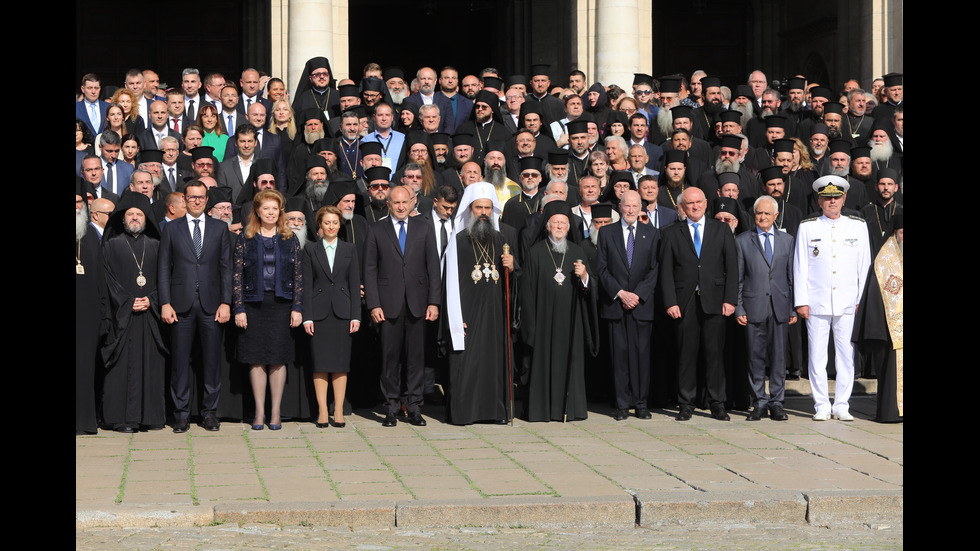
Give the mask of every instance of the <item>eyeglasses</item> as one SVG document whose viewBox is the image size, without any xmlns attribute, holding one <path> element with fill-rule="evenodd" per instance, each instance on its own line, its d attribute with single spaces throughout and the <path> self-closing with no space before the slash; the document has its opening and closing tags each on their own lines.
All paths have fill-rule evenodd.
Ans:
<svg viewBox="0 0 980 551">
<path fill-rule="evenodd" d="M 195 195 L 193 196 L 189 195 L 185 195 L 185 200 L 187 201 L 198 202 L 206 200 L 207 197 L 204 195 Z"/>
<path fill-rule="evenodd" d="M 535 173 L 525 172 L 520 174 L 521 179 L 522 178 L 539 178 L 542 176 L 538 173 Z"/>
<path fill-rule="evenodd" d="M 370 184 L 369 189 L 377 190 L 382 189 L 389 189 L 390 185 L 388 184 Z"/>
<path fill-rule="evenodd" d="M 320 72 L 315 72 L 310 75 L 311 77 L 319 79 L 321 78 L 325 78 L 329 77 L 329 72 L 325 71 L 318 71 Z"/>
<path fill-rule="evenodd" d="M 652 94 L 652 90 L 641 90 L 637 89 L 635 93 L 637 95 L 647 95 Z"/>
</svg>

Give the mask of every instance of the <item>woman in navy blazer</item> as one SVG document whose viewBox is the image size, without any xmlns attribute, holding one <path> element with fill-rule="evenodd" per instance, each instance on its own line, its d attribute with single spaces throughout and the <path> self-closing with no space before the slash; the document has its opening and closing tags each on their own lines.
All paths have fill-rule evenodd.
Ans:
<svg viewBox="0 0 980 551">
<path fill-rule="evenodd" d="M 233 310 L 236 325 L 241 329 L 237 345 L 237 360 L 250 365 L 250 377 L 255 403 L 255 418 L 252 425 L 253 430 L 263 429 L 267 378 L 271 395 L 270 430 L 281 429 L 280 406 L 286 379 L 286 363 L 294 359 L 294 344 L 290 327 L 298 327 L 302 321 L 303 276 L 301 250 L 298 240 L 286 224 L 283 196 L 276 190 L 264 190 L 254 196 L 249 222 L 236 244 L 234 258 Z"/>
<path fill-rule="evenodd" d="M 328 204 L 317 212 L 316 221 L 321 239 L 305 245 L 303 262 L 304 278 L 308 289 L 303 305 L 304 328 L 311 337 L 311 355 L 314 367 L 314 387 L 319 410 L 316 426 L 323 429 L 332 424 L 337 427 L 345 427 L 343 410 L 351 353 L 352 334 L 358 331 L 360 324 L 360 266 L 354 245 L 337 239 L 342 221 L 342 212 L 336 207 Z M 334 417 L 330 419 L 327 403 L 327 390 L 332 380 L 334 391 Z"/>
</svg>

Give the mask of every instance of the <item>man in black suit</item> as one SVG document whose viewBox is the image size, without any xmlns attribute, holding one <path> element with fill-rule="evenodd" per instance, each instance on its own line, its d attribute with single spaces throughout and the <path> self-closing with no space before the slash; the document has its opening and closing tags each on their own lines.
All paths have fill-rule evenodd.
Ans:
<svg viewBox="0 0 980 551">
<path fill-rule="evenodd" d="M 678 323 L 678 400 L 680 408 L 677 420 L 689 420 L 693 412 L 697 387 L 697 366 L 699 352 L 703 352 L 706 366 L 707 395 L 712 417 L 721 420 L 731 420 L 725 409 L 725 376 L 723 356 L 726 329 L 725 318 L 734 313 L 738 290 L 737 253 L 733 235 L 729 227 L 721 222 L 704 216 L 707 203 L 704 193 L 699 188 L 686 188 L 678 205 L 686 216 L 686 223 L 675 223 L 663 229 L 661 248 L 661 287 L 667 314 Z"/>
<path fill-rule="evenodd" d="M 400 408 L 400 357 L 405 351 L 408 421 L 415 426 L 426 425 L 420 411 L 423 396 L 424 322 L 438 319 L 441 284 L 439 258 L 432 224 L 423 217 L 409 218 L 413 193 L 407 186 L 396 186 L 389 192 L 389 218 L 380 220 L 370 228 L 365 256 L 365 300 L 373 320 L 379 327 L 383 351 L 381 389 L 386 401 L 386 417 L 382 426 L 392 427 L 397 424 L 395 414 Z"/>
<path fill-rule="evenodd" d="M 787 341 L 787 326 L 796 323 L 797 317 L 793 305 L 793 277 L 794 239 L 791 235 L 775 228 L 775 220 L 779 216 L 778 203 L 771 196 L 763 195 L 754 202 L 755 231 L 745 231 L 737 237 L 739 286 L 738 299 L 735 315 L 738 323 L 746 327 L 749 359 L 749 380 L 754 396 L 754 408 L 747 420 L 756 421 L 768 415 L 774 420 L 783 421 L 789 419 L 783 408 L 785 376 L 785 349 Z M 766 362 L 770 363 L 769 378 L 769 398 L 765 394 Z"/>
<path fill-rule="evenodd" d="M 173 324 L 171 353 L 172 359 L 171 391 L 175 407 L 174 433 L 183 433 L 189 429 L 189 384 L 191 349 L 196 334 L 200 339 L 203 359 L 205 393 L 202 407 L 203 427 L 210 431 L 217 431 L 221 427 L 216 414 L 220 392 L 221 334 L 219 324 L 229 321 L 232 295 L 232 270 L 229 234 L 225 223 L 205 215 L 207 197 L 205 184 L 197 180 L 191 180 L 185 188 L 187 216 L 164 225 L 161 240 L 158 265 L 161 317 L 167 324 Z"/>
<path fill-rule="evenodd" d="M 651 419 L 647 401 L 650 385 L 650 345 L 654 314 L 654 291 L 658 276 L 658 256 L 660 232 L 651 225 L 639 223 L 639 215 L 642 210 L 642 201 L 637 191 L 627 190 L 620 199 L 620 223 L 607 225 L 599 230 L 597 270 L 600 283 L 600 316 L 607 321 L 610 336 L 616 411 L 613 416 L 617 420 L 625 420 L 628 416 L 628 409 L 634 407 L 636 418 Z"/>
<path fill-rule="evenodd" d="M 162 138 L 170 136 L 182 141 L 181 135 L 168 127 L 168 111 L 167 104 L 163 101 L 153 101 L 150 106 L 149 121 L 148 126 L 138 137 L 141 151 L 151 149 L 155 150 L 162 149 Z"/>
<path fill-rule="evenodd" d="M 240 82 L 242 92 L 239 103 L 247 114 L 249 107 L 257 103 L 265 107 L 265 111 L 268 112 L 272 110 L 272 101 L 260 96 L 262 86 L 259 72 L 253 68 L 249 68 L 242 71 Z"/>
</svg>

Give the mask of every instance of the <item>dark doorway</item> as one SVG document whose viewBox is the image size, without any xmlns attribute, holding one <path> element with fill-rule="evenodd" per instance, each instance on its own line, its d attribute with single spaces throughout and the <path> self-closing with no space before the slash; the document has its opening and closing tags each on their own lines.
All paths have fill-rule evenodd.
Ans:
<svg viewBox="0 0 980 551">
<path fill-rule="evenodd" d="M 215 0 L 205 3 L 187 0 L 174 0 L 162 5 L 140 2 L 123 7 L 117 2 L 94 1 L 76 3 L 76 89 L 83 74 L 93 72 L 102 76 L 104 91 L 106 86 L 122 86 L 126 70 L 133 68 L 153 69 L 169 87 L 180 86 L 181 72 L 186 67 L 198 68 L 203 78 L 206 73 L 221 72 L 230 81 L 237 83 L 242 70 L 250 66 L 267 73 L 271 68 L 271 49 L 269 28 L 271 4 L 270 0 Z"/>
</svg>

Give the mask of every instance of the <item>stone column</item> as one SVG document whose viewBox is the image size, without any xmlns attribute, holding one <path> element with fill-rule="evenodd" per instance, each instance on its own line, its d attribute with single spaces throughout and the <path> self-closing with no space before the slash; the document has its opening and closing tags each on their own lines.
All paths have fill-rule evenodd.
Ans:
<svg viewBox="0 0 980 551">
<path fill-rule="evenodd" d="M 605 85 L 616 84 L 629 92 L 633 79 L 633 73 L 638 72 L 641 66 L 640 51 L 649 51 L 649 44 L 645 48 L 637 47 L 641 37 L 639 0 L 596 0 L 595 76 L 590 78 L 590 82 L 598 81 Z M 648 59 L 642 65 L 649 65 Z"/>
<path fill-rule="evenodd" d="M 288 70 L 289 80 L 287 84 L 291 97 L 295 97 L 295 90 L 307 60 L 319 56 L 324 56 L 331 60 L 331 69 L 336 71 L 333 56 L 334 47 L 333 26 L 333 0 L 290 0 L 288 4 Z M 332 79 L 336 80 L 337 76 L 331 75 Z"/>
</svg>

